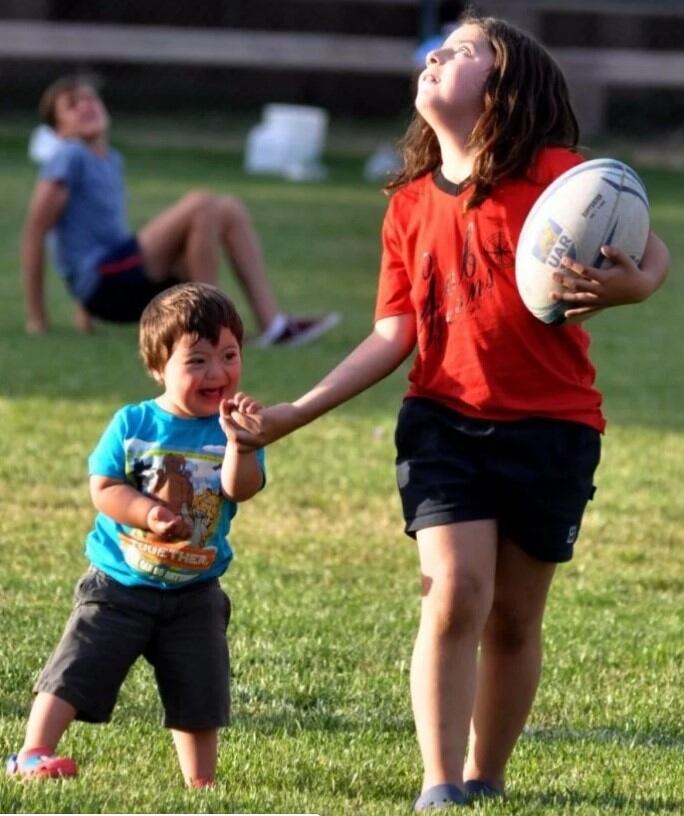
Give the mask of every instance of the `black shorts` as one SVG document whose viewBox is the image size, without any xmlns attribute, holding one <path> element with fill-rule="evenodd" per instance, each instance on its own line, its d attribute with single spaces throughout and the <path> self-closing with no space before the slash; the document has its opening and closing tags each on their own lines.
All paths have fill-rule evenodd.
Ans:
<svg viewBox="0 0 684 816">
<path fill-rule="evenodd" d="M 92 566 L 81 578 L 76 586 L 73 610 L 61 639 L 35 684 L 34 691 L 51 693 L 74 706 L 79 720 L 96 723 L 109 721 L 121 686 L 133 663 L 142 654 L 153 667 L 164 711 L 164 726 L 184 730 L 217 728 L 228 724 L 230 717 L 230 685 L 229 655 L 226 631 L 230 617 L 230 601 L 215 579 L 172 590 L 124 586 Z"/>
<path fill-rule="evenodd" d="M 600 432 L 582 423 L 537 418 L 510 422 L 494 422 L 468 418 L 434 401 L 421 398 L 410 398 L 405 401 L 399 414 L 395 438 L 397 450 L 396 469 L 407 533 L 414 537 L 418 530 L 457 522 L 496 519 L 500 534 L 508 537 L 533 557 L 550 562 L 571 560 L 586 503 L 594 496 L 593 476 L 600 459 Z"/>
<path fill-rule="evenodd" d="M 145 271 L 142 254 L 136 236 L 131 236 L 112 249 L 97 264 L 98 283 L 93 293 L 83 304 L 91 316 L 110 322 L 129 323 L 138 321 L 145 307 L 155 295 L 182 281 L 171 276 L 161 281 L 154 281 L 148 278 Z"/>
</svg>

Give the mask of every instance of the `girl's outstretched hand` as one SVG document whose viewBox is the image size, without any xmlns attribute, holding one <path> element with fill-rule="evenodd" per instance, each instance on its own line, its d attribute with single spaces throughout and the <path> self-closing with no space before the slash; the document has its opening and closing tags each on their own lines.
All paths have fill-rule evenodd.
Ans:
<svg viewBox="0 0 684 816">
<path fill-rule="evenodd" d="M 259 407 L 258 411 L 246 411 L 238 407 L 233 408 L 230 412 L 228 418 L 231 428 L 231 432 L 239 445 L 250 448 L 259 448 L 275 441 L 301 425 L 296 407 L 289 403 L 281 403 L 267 408 Z"/>
<path fill-rule="evenodd" d="M 553 294 L 553 299 L 567 303 L 569 307 L 565 314 L 566 318 L 588 316 L 604 308 L 641 302 L 650 295 L 654 288 L 650 275 L 643 270 L 625 253 L 616 247 L 604 246 L 600 252 L 614 264 L 606 269 L 601 269 L 584 265 L 566 256 L 561 261 L 564 270 L 554 273 L 553 279 L 562 285 L 564 291 Z"/>
</svg>

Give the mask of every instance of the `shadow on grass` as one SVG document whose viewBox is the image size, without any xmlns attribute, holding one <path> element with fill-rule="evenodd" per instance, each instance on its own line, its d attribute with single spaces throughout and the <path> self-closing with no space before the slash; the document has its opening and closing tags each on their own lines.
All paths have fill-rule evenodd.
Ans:
<svg viewBox="0 0 684 816">
<path fill-rule="evenodd" d="M 410 715 L 384 715 L 380 712 L 375 716 L 359 709 L 358 715 L 337 712 L 323 699 L 312 701 L 308 704 L 293 705 L 290 701 L 274 700 L 279 710 L 259 711 L 234 699 L 232 726 L 246 733 L 256 733 L 265 736 L 273 736 L 303 732 L 322 732 L 330 734 L 381 733 L 385 735 L 397 735 L 411 740 L 415 732 L 413 720 Z M 155 724 L 160 721 L 161 709 L 159 704 L 146 699 L 142 702 L 119 701 L 114 711 L 113 722 L 123 725 L 132 722 L 148 721 Z M 0 716 L 25 715 L 25 710 L 10 701 L 6 707 L 0 700 Z"/>
<path fill-rule="evenodd" d="M 632 732 L 611 728 L 600 728 L 580 730 L 557 727 L 558 728 L 538 729 L 534 728 L 526 729 L 523 735 L 525 739 L 543 742 L 556 742 L 571 743 L 588 742 L 598 744 L 612 744 L 631 747 L 660 747 L 684 749 L 684 732 L 680 729 Z"/>
<path fill-rule="evenodd" d="M 530 812 L 537 812 L 533 807 L 555 809 L 562 813 L 571 812 L 573 807 L 589 806 L 594 807 L 596 813 L 622 812 L 629 808 L 633 808 L 644 813 L 675 813 L 680 814 L 684 812 L 684 800 L 671 798 L 646 798 L 626 797 L 608 790 L 604 793 L 598 794 L 584 794 L 580 791 L 563 794 L 543 794 L 514 798 L 523 801 L 531 808 Z"/>
</svg>

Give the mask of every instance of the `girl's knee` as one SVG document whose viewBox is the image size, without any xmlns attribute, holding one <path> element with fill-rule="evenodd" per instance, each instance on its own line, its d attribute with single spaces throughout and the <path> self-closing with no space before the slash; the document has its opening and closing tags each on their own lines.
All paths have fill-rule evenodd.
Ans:
<svg viewBox="0 0 684 816">
<path fill-rule="evenodd" d="M 481 580 L 470 576 L 452 576 L 433 580 L 428 590 L 424 594 L 424 600 L 422 614 L 422 623 L 432 628 L 438 636 L 447 638 L 460 637 L 480 632 L 487 618 L 491 602 L 491 591 Z"/>
<path fill-rule="evenodd" d="M 513 652 L 523 651 L 531 646 L 537 647 L 541 638 L 541 619 L 538 614 L 527 613 L 524 609 L 511 608 L 504 604 L 498 604 L 494 601 L 486 629 L 486 636 L 489 643 L 500 651 Z"/>
</svg>

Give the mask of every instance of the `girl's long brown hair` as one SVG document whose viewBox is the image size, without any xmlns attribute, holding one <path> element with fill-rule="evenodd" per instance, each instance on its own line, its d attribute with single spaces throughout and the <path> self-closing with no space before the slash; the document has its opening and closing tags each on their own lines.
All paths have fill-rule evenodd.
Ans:
<svg viewBox="0 0 684 816">
<path fill-rule="evenodd" d="M 487 197 L 495 185 L 505 178 L 523 176 L 541 147 L 551 145 L 576 147 L 579 136 L 579 127 L 570 103 L 568 87 L 561 70 L 546 50 L 530 36 L 499 19 L 465 14 L 458 24 L 476 24 L 483 30 L 494 53 L 494 65 L 484 87 L 484 109 L 469 137 L 468 145 L 476 151 L 470 180 L 474 188 L 466 209 L 479 206 Z M 401 143 L 404 167 L 385 188 L 385 192 L 391 193 L 441 165 L 441 154 L 436 135 L 423 117 L 416 112 Z"/>
</svg>

